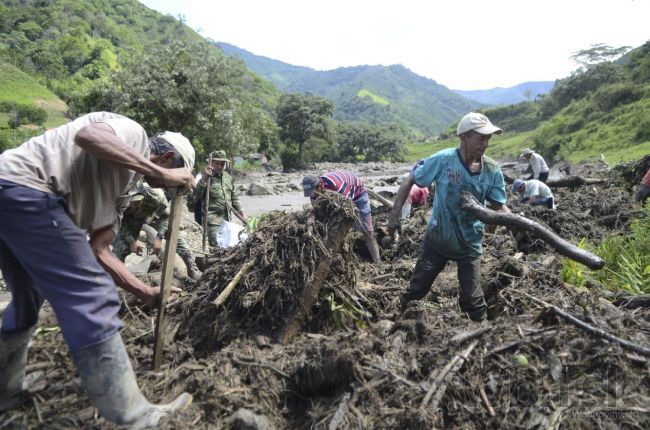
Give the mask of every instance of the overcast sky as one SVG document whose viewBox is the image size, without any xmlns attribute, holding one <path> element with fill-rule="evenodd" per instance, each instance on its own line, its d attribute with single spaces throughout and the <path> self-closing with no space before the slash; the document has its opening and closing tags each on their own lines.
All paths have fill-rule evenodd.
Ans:
<svg viewBox="0 0 650 430">
<path fill-rule="evenodd" d="M 554 80 L 568 76 L 577 66 L 568 58 L 575 52 L 600 42 L 613 47 L 627 46 L 637 47 L 650 39 L 650 0 L 549 0 L 543 1 L 507 0 L 174 0 L 140 0 L 143 4 L 164 14 L 184 16 L 188 25 L 207 38 L 232 44 L 254 53 L 292 64 L 323 70 L 367 64 L 401 64 L 418 74 L 432 79 L 452 89 L 470 90 L 512 86 L 527 81 Z"/>
</svg>

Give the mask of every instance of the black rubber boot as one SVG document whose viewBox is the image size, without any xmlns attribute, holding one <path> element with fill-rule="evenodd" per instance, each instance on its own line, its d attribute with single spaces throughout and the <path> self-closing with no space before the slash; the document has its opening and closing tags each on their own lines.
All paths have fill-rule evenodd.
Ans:
<svg viewBox="0 0 650 430">
<path fill-rule="evenodd" d="M 85 389 L 94 404 L 105 419 L 120 425 L 126 425 L 134 429 L 155 427 L 160 419 L 190 404 L 193 397 L 187 393 L 183 393 L 172 402 L 165 405 L 154 405 L 148 402 L 141 393 L 120 335 L 119 333 L 102 342 L 71 353 Z"/>
<path fill-rule="evenodd" d="M 0 333 L 0 412 L 12 409 L 25 401 L 26 397 L 23 392 L 25 389 L 25 373 L 27 358 L 27 354 L 29 341 L 33 332 L 33 327 L 26 330 L 9 334 Z"/>
</svg>

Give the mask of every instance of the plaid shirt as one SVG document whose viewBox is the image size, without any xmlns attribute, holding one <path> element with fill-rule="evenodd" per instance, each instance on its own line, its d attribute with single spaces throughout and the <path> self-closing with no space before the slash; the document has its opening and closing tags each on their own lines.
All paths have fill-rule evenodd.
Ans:
<svg viewBox="0 0 650 430">
<path fill-rule="evenodd" d="M 354 201 L 358 200 L 362 195 L 366 193 L 366 190 L 360 178 L 348 172 L 342 171 L 335 171 L 327 173 L 320 176 L 321 181 L 325 189 L 328 189 L 339 193 L 349 198 Z"/>
</svg>

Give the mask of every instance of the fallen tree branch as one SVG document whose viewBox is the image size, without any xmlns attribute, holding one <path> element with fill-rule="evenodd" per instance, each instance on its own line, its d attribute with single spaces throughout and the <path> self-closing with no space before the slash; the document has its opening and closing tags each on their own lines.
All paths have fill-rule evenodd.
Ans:
<svg viewBox="0 0 650 430">
<path fill-rule="evenodd" d="M 614 300 L 613 303 L 614 305 L 629 309 L 640 308 L 638 307 L 646 308 L 650 308 L 650 294 L 643 295 L 622 297 Z"/>
<path fill-rule="evenodd" d="M 394 203 L 379 194 L 368 188 L 366 188 L 367 192 L 370 197 L 375 199 L 382 203 L 385 207 L 392 208 Z"/>
<path fill-rule="evenodd" d="M 458 346 L 467 341 L 479 337 L 488 332 L 494 328 L 491 326 L 486 326 L 470 331 L 463 332 L 455 335 L 451 338 L 448 343 L 453 344 Z"/>
<path fill-rule="evenodd" d="M 488 412 L 491 417 L 495 417 L 496 413 L 489 400 L 482 384 L 479 387 L 479 392 L 484 405 L 486 408 Z"/>
<path fill-rule="evenodd" d="M 557 252 L 594 270 L 598 270 L 605 266 L 604 260 L 588 251 L 581 249 L 562 238 L 557 235 L 549 229 L 534 221 L 517 214 L 506 212 L 499 212 L 491 210 L 480 204 L 470 193 L 464 192 L 461 198 L 461 208 L 471 212 L 474 216 L 485 224 L 494 225 L 501 225 L 532 233 L 553 247 Z"/>
<path fill-rule="evenodd" d="M 577 176 L 572 176 L 564 178 L 555 180 L 547 180 L 546 185 L 553 188 L 566 187 L 572 188 L 576 188 L 582 185 L 587 185 L 604 184 L 608 182 L 608 179 L 600 178 L 584 178 Z"/>
<path fill-rule="evenodd" d="M 525 296 L 537 303 L 545 307 L 550 311 L 566 321 L 588 333 L 598 337 L 601 337 L 618 344 L 622 347 L 630 350 L 645 356 L 650 356 L 650 348 L 637 345 L 627 340 L 618 337 L 597 327 L 595 327 L 579 319 L 558 307 L 521 291 L 516 292 Z"/>
<path fill-rule="evenodd" d="M 448 376 L 453 376 L 462 366 L 472 351 L 478 345 L 478 340 L 474 340 L 460 355 L 455 355 L 452 360 L 449 361 L 436 377 L 421 403 L 420 408 L 425 408 L 434 394 L 435 394 L 434 402 L 431 408 L 436 409 L 440 400 L 444 394 L 447 385 L 445 381 Z"/>
<path fill-rule="evenodd" d="M 228 297 L 232 292 L 243 276 L 253 267 L 255 263 L 255 259 L 252 259 L 243 265 L 235 276 L 219 295 L 212 303 L 217 307 L 223 304 Z"/>
</svg>

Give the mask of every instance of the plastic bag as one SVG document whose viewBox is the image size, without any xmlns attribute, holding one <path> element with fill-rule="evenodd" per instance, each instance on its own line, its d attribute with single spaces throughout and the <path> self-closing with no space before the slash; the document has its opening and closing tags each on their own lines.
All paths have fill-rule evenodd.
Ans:
<svg viewBox="0 0 650 430">
<path fill-rule="evenodd" d="M 240 243 L 242 243 L 247 240 L 248 236 L 246 232 L 246 228 L 240 225 L 226 221 L 223 221 L 217 233 L 217 245 L 221 248 L 228 248 L 236 246 Z"/>
</svg>

